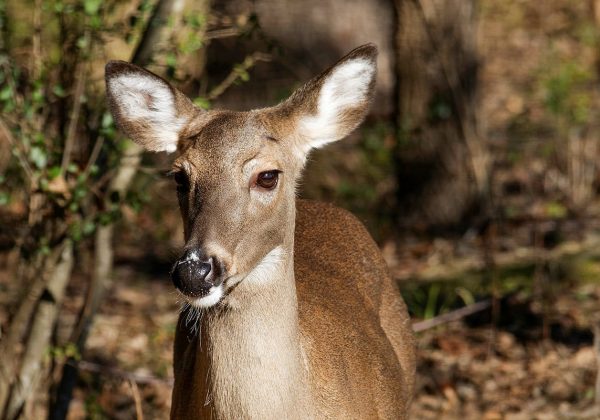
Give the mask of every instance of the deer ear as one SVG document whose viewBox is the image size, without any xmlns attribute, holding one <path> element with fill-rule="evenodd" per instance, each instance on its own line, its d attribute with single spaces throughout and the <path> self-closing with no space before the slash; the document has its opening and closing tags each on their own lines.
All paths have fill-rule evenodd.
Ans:
<svg viewBox="0 0 600 420">
<path fill-rule="evenodd" d="M 105 73 L 107 97 L 112 114 L 118 126 L 127 136 L 150 151 L 158 151 L 174 152 L 177 148 L 178 141 L 183 130 L 191 119 L 200 112 L 186 96 L 160 77 L 140 67 L 121 61 L 111 61 L 106 65 Z"/>
<path fill-rule="evenodd" d="M 374 91 L 376 69 L 377 47 L 371 43 L 357 48 L 341 59 L 334 65 L 299 89 L 286 101 L 279 106 L 287 118 L 292 118 L 299 153 L 305 155 L 313 148 L 318 148 L 347 136 L 363 121 L 367 113 L 370 101 Z"/>
</svg>

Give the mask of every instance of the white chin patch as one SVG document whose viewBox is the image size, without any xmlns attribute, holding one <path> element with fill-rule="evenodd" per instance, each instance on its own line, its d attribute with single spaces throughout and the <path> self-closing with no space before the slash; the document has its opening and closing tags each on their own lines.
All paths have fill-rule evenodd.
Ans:
<svg viewBox="0 0 600 420">
<path fill-rule="evenodd" d="M 202 297 L 198 298 L 186 298 L 191 306 L 198 308 L 208 308 L 213 306 L 217 304 L 222 299 L 223 295 L 223 284 L 215 287 L 211 287 L 208 294 Z"/>
</svg>

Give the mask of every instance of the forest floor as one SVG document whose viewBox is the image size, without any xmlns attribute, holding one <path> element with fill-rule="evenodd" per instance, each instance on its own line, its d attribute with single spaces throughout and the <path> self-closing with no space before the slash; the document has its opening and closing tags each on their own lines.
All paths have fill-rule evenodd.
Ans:
<svg viewBox="0 0 600 420">
<path fill-rule="evenodd" d="M 599 418 L 600 412 L 594 404 L 597 356 L 593 346 L 594 324 L 600 304 L 600 290 L 594 282 L 583 281 L 576 284 L 565 279 L 563 268 L 556 268 L 564 274 L 539 277 L 553 293 L 540 295 L 533 289 L 519 286 L 499 293 L 495 308 L 478 312 L 468 317 L 417 333 L 418 351 L 418 378 L 411 419 L 528 419 Z M 136 411 L 141 409 L 146 420 L 168 418 L 173 374 L 172 367 L 172 346 L 179 305 L 174 289 L 168 279 L 168 267 L 159 268 L 153 276 L 144 271 L 144 263 L 132 264 L 128 261 L 117 265 L 114 284 L 97 317 L 81 365 L 80 378 L 70 410 L 69 419 L 98 418 L 125 419 L 136 418 Z M 417 293 L 410 283 L 400 283 L 410 306 L 414 306 Z M 436 316 L 461 305 L 450 301 L 441 309 L 442 299 L 436 298 Z M 587 255 L 584 259 L 596 269 L 600 269 L 600 257 Z M 473 298 L 479 301 L 490 295 L 484 291 L 474 291 Z M 76 302 L 80 291 L 73 287 L 69 301 Z M 445 279 L 439 297 L 447 287 L 457 287 Z"/>
</svg>

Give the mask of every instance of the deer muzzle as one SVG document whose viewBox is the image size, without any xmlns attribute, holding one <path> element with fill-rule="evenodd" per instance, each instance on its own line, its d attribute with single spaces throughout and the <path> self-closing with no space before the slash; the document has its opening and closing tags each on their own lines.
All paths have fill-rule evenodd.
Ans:
<svg viewBox="0 0 600 420">
<path fill-rule="evenodd" d="M 205 296 L 209 293 L 212 287 L 219 286 L 222 282 L 221 266 L 214 257 L 207 257 L 200 251 L 196 249 L 191 249 L 184 252 L 181 258 L 178 259 L 174 265 L 171 274 L 172 280 L 176 288 L 185 295 L 192 298 L 197 298 Z"/>
</svg>

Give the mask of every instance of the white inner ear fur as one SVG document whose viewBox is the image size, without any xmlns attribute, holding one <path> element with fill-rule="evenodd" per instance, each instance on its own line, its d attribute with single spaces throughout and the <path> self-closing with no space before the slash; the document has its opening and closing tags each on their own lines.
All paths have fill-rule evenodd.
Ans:
<svg viewBox="0 0 600 420">
<path fill-rule="evenodd" d="M 185 119 L 177 117 L 174 94 L 163 82 L 142 74 L 126 74 L 114 77 L 109 82 L 108 86 L 118 105 L 123 118 L 136 122 L 141 120 L 150 128 L 151 132 L 146 134 L 154 139 L 153 149 L 157 151 L 165 151 L 170 153 L 176 151 L 180 131 L 185 123 Z"/>
<path fill-rule="evenodd" d="M 369 88 L 375 73 L 375 65 L 371 60 L 364 58 L 358 58 L 341 64 L 334 68 L 332 72 L 324 82 L 319 93 L 316 113 L 302 118 L 299 126 L 301 134 L 310 140 L 302 146 L 302 152 L 306 153 L 312 148 L 317 148 L 340 138 L 338 119 L 341 112 L 358 106 L 367 99 Z"/>
</svg>

